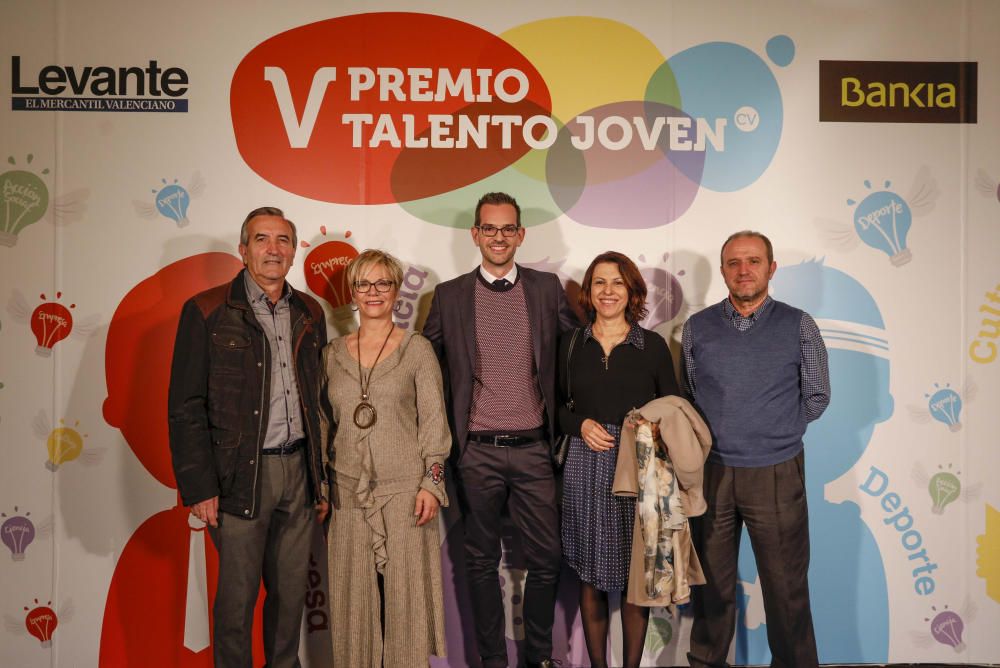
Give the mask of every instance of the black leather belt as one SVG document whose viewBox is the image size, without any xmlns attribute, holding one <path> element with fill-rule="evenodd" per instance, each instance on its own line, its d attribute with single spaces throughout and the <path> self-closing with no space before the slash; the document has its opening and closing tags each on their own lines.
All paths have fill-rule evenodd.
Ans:
<svg viewBox="0 0 1000 668">
<path fill-rule="evenodd" d="M 506 434 L 494 435 L 469 434 L 468 440 L 472 442 L 498 447 L 518 447 L 537 442 L 542 439 L 538 437 Z"/>
<path fill-rule="evenodd" d="M 280 447 L 264 448 L 260 451 L 262 455 L 285 455 L 294 453 L 300 450 L 305 443 L 305 439 L 300 439 L 296 441 Z"/>
</svg>

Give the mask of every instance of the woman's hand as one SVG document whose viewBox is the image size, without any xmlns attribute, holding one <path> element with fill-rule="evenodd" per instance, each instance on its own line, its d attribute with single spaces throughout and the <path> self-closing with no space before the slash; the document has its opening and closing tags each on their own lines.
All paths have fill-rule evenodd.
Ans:
<svg viewBox="0 0 1000 668">
<path fill-rule="evenodd" d="M 589 418 L 584 420 L 581 426 L 581 437 L 587 447 L 594 451 L 599 452 L 607 451 L 615 447 L 615 439 L 606 429 L 594 420 Z"/>
<path fill-rule="evenodd" d="M 430 492 L 424 489 L 420 489 L 416 496 L 414 515 L 417 519 L 416 526 L 422 526 L 436 517 L 440 503 L 436 497 Z"/>
</svg>

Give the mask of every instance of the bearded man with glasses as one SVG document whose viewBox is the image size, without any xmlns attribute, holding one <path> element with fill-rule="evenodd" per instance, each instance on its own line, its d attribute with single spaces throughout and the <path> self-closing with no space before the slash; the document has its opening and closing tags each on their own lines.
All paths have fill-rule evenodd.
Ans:
<svg viewBox="0 0 1000 668">
<path fill-rule="evenodd" d="M 423 335 L 432 342 L 443 367 L 453 441 L 452 456 L 464 520 L 466 573 L 472 601 L 478 649 L 484 668 L 505 668 L 508 664 L 502 596 L 497 569 L 501 558 L 501 513 L 506 503 L 511 519 L 522 535 L 527 576 L 523 604 L 527 667 L 553 667 L 551 634 L 561 553 L 553 460 L 556 418 L 556 361 L 559 335 L 578 326 L 557 275 L 515 265 L 513 255 L 526 237 L 517 200 L 505 193 L 488 193 L 478 201 L 471 235 L 483 258 L 480 267 L 436 287 Z"/>
</svg>

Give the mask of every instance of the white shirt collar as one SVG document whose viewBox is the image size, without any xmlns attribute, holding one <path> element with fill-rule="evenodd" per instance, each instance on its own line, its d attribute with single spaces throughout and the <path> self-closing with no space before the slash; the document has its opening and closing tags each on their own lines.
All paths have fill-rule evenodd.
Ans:
<svg viewBox="0 0 1000 668">
<path fill-rule="evenodd" d="M 488 272 L 482 264 L 480 267 L 480 273 L 485 281 L 491 284 L 495 281 L 502 278 L 508 280 L 511 284 L 515 283 L 518 276 L 518 269 L 516 263 L 515 263 L 507 274 L 501 277 L 497 277 Z"/>
</svg>

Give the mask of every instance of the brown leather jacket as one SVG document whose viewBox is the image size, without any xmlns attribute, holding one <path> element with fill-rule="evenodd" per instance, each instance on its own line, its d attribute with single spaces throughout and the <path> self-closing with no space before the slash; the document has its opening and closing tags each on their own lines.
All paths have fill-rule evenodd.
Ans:
<svg viewBox="0 0 1000 668">
<path fill-rule="evenodd" d="M 174 472 L 183 503 L 187 506 L 219 495 L 219 510 L 245 518 L 256 517 L 260 500 L 260 450 L 265 436 L 268 414 L 272 357 L 266 337 L 253 312 L 246 296 L 243 270 L 231 283 L 214 287 L 188 300 L 182 310 L 175 342 L 168 399 L 169 436 Z M 293 355 L 306 435 L 309 481 L 313 499 L 325 498 L 320 442 L 321 351 L 327 340 L 323 309 L 315 299 L 294 289 L 290 300 Z"/>
</svg>

